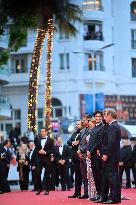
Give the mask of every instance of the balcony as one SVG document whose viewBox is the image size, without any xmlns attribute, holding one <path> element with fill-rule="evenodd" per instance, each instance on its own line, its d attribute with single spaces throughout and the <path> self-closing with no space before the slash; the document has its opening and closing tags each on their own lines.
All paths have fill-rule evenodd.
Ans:
<svg viewBox="0 0 136 205">
<path fill-rule="evenodd" d="M 4 119 L 11 118 L 11 106 L 7 98 L 6 97 L 0 96 L 0 119 Z"/>
<path fill-rule="evenodd" d="M 83 47 L 83 49 L 87 51 L 88 50 L 97 50 L 103 47 L 104 45 L 104 41 L 95 39 L 91 40 L 93 39 L 87 39 L 89 40 L 84 40 Z"/>
<path fill-rule="evenodd" d="M 0 85 L 4 85 L 9 83 L 9 75 L 10 77 L 9 72 L 7 66 L 3 66 L 5 65 L 1 66 L 0 67 Z"/>
<path fill-rule="evenodd" d="M 83 9 L 84 16 L 86 20 L 91 20 L 89 19 L 94 20 L 104 20 L 104 16 L 103 7 L 101 3 L 99 2 L 100 3 L 92 2 L 88 3 L 84 2 L 82 7 Z"/>
<path fill-rule="evenodd" d="M 99 11 L 103 11 L 103 7 L 101 2 L 93 2 L 89 1 L 91 2 L 83 2 L 83 7 L 82 5 L 83 11 L 88 10 L 94 10 Z"/>
<path fill-rule="evenodd" d="M 96 40 L 103 41 L 104 40 L 103 35 L 101 31 L 95 32 L 91 31 L 93 32 L 87 32 L 84 36 L 84 40 Z"/>
</svg>

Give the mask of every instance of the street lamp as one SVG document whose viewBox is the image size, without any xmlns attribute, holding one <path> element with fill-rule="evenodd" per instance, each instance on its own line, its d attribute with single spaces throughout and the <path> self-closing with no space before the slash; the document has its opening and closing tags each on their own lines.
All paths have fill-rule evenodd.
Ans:
<svg viewBox="0 0 136 205">
<path fill-rule="evenodd" d="M 96 101 L 95 96 L 96 92 L 95 79 L 94 75 L 95 67 L 95 55 L 97 52 L 112 46 L 115 44 L 111 43 L 112 44 L 109 44 L 100 48 L 96 50 L 81 51 L 76 51 L 72 53 L 80 53 L 91 54 L 92 62 L 92 88 L 93 102 L 93 113 L 95 111 L 96 107 L 95 103 Z"/>
</svg>

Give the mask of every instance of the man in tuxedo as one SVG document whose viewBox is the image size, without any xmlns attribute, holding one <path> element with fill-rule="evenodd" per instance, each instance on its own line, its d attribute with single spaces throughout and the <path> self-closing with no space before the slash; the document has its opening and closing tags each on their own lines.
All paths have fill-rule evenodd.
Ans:
<svg viewBox="0 0 136 205">
<path fill-rule="evenodd" d="M 88 149 L 87 154 L 90 159 L 91 157 L 92 169 L 93 175 L 95 183 L 97 193 L 97 197 L 89 199 L 92 201 L 98 200 L 100 198 L 101 194 L 101 183 L 102 173 L 101 175 L 102 167 L 102 161 L 100 157 L 100 151 L 102 144 L 102 143 L 104 136 L 103 137 L 104 132 L 102 132 L 103 127 L 104 125 L 102 121 L 103 117 L 103 115 L 102 111 L 98 110 L 96 110 L 93 115 L 94 115 L 95 121 L 96 122 L 95 127 L 91 129 L 91 131 L 88 145 Z"/>
<path fill-rule="evenodd" d="M 11 158 L 11 154 L 9 150 L 9 149 L 11 145 L 11 144 L 10 140 L 5 140 L 2 147 L 1 146 L 0 153 L 0 194 L 7 193 L 5 192 L 10 192 L 10 188 L 7 180 L 9 171 L 10 162 Z"/>
<path fill-rule="evenodd" d="M 70 146 L 72 151 L 73 158 L 73 162 L 75 175 L 75 193 L 72 195 L 67 197 L 70 198 L 78 198 L 76 197 L 81 196 L 81 191 L 82 179 L 80 167 L 80 162 L 79 157 L 77 153 L 80 140 L 81 140 L 82 124 L 81 120 L 79 120 L 76 122 L 76 126 L 74 131 L 71 137 L 67 142 L 68 146 Z"/>
<path fill-rule="evenodd" d="M 36 149 L 38 154 L 37 159 L 36 176 L 36 180 L 38 192 L 35 194 L 39 195 L 44 187 L 45 191 L 44 195 L 49 195 L 50 181 L 50 173 L 51 165 L 50 167 L 51 159 L 51 154 L 55 153 L 54 152 L 54 144 L 53 140 L 49 137 L 47 136 L 48 130 L 46 127 L 42 127 L 44 128 L 41 128 L 41 137 L 37 139 L 36 144 Z M 44 167 L 45 169 L 45 175 L 44 179 L 45 179 L 44 183 L 45 183 L 43 188 L 42 185 L 41 180 L 41 176 L 42 170 Z"/>
<path fill-rule="evenodd" d="M 120 159 L 120 145 L 121 133 L 120 128 L 116 120 L 117 116 L 115 111 L 112 109 L 105 109 L 104 112 L 104 118 L 107 124 L 108 123 L 109 124 L 108 129 L 108 136 L 107 145 L 105 149 L 105 154 L 103 154 L 102 159 L 103 160 L 105 164 L 105 168 L 103 172 L 102 194 L 102 199 L 98 202 L 102 202 L 104 204 L 116 204 L 121 202 L 121 192 L 119 176 L 118 170 L 118 166 Z M 110 190 L 111 199 L 109 201 L 108 198 L 109 188 Z"/>
<path fill-rule="evenodd" d="M 35 145 L 33 141 L 30 141 L 29 144 L 30 151 L 29 156 L 30 163 L 32 176 L 32 182 L 34 185 L 34 190 L 33 191 L 39 190 L 37 188 L 36 178 L 36 174 L 37 160 L 38 154 L 37 156 L 37 151 L 35 147 Z"/>
<path fill-rule="evenodd" d="M 57 145 L 55 147 L 55 159 L 57 163 L 57 167 L 59 176 L 60 176 L 61 182 L 62 191 L 66 191 L 66 186 L 69 191 L 68 182 L 68 163 L 70 156 L 70 147 L 69 149 L 68 145 L 63 144 L 62 138 L 59 135 L 57 138 Z"/>
</svg>

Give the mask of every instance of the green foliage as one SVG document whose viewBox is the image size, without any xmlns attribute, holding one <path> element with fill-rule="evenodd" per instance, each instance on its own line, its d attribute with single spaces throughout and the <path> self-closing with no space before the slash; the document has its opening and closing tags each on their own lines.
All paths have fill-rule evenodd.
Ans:
<svg viewBox="0 0 136 205">
<path fill-rule="evenodd" d="M 0 35 L 3 35 L 5 31 L 5 26 L 9 28 L 9 50 L 13 51 L 17 51 L 19 48 L 23 46 L 25 42 L 27 37 L 27 33 L 28 29 L 32 29 L 40 27 L 45 29 L 47 25 L 48 19 L 52 18 L 54 17 L 56 28 L 59 27 L 62 32 L 74 35 L 76 34 L 77 30 L 74 24 L 76 20 L 77 21 L 81 21 L 81 12 L 80 8 L 76 5 L 71 3 L 73 1 L 71 0 L 22 0 L 24 1 L 18 0 L 0 0 Z"/>
<path fill-rule="evenodd" d="M 1 51 L 0 52 L 0 66 L 6 64 L 9 57 L 9 52 L 7 50 L 3 50 Z"/>
<path fill-rule="evenodd" d="M 17 27 L 13 24 L 11 27 L 9 33 L 10 31 L 9 35 L 10 39 L 9 37 L 9 46 L 11 49 L 9 50 L 13 51 L 16 51 L 22 46 L 25 44 L 27 36 L 27 28 L 24 28 L 19 26 Z"/>
</svg>

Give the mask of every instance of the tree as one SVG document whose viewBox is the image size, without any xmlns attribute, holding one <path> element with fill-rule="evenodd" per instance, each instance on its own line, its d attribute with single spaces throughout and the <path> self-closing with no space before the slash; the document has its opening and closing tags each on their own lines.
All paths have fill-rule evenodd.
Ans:
<svg viewBox="0 0 136 205">
<path fill-rule="evenodd" d="M 37 105 L 38 87 L 38 83 L 40 60 L 42 54 L 43 44 L 47 33 L 48 43 L 47 49 L 46 78 L 45 111 L 46 119 L 45 124 L 51 132 L 51 53 L 52 47 L 53 31 L 59 27 L 62 32 L 68 33 L 72 35 L 75 35 L 77 31 L 74 25 L 75 21 L 81 21 L 81 10 L 77 5 L 73 4 L 71 0 L 38 0 L 40 1 L 34 0 L 25 0 L 21 1 L 15 0 L 0 0 L 0 14 L 2 18 L 0 21 L 0 31 L 2 35 L 4 31 L 4 26 L 10 22 L 9 27 L 9 45 L 12 49 L 17 50 L 21 46 L 23 41 L 26 39 L 27 29 L 37 28 L 37 33 L 32 59 L 30 73 L 29 87 L 28 102 L 28 127 L 33 129 L 34 132 L 38 131 L 36 125 L 37 111 Z"/>
</svg>

